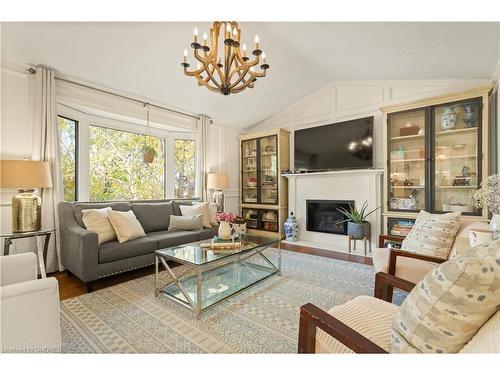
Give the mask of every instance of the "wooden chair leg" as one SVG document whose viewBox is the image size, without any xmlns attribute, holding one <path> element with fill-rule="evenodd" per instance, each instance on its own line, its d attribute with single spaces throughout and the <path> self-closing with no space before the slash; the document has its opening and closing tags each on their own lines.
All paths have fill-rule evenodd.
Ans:
<svg viewBox="0 0 500 375">
<path fill-rule="evenodd" d="M 311 354 L 315 353 L 316 335 L 316 326 L 313 321 L 306 312 L 301 309 L 299 323 L 298 353 L 307 354 Z"/>
</svg>

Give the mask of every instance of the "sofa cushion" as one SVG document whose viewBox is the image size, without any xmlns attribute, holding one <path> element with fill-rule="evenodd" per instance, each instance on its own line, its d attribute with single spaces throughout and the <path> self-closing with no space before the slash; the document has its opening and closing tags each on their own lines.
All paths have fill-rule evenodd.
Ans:
<svg viewBox="0 0 500 375">
<path fill-rule="evenodd" d="M 100 209 L 108 207 L 115 211 L 119 211 L 124 212 L 131 210 L 131 204 L 128 202 L 108 202 L 110 203 L 103 202 L 99 202 L 91 203 L 83 202 L 81 203 L 76 203 L 74 206 L 74 214 L 77 221 L 79 225 L 83 228 L 85 228 L 82 218 L 83 214 L 82 215 L 82 210 L 91 209 Z"/>
<path fill-rule="evenodd" d="M 335 306 L 329 310 L 329 314 L 355 330 L 387 351 L 390 351 L 391 341 L 391 323 L 398 310 L 398 306 L 392 304 L 376 298 L 367 296 L 359 296 L 341 305 Z M 318 328 L 316 336 L 316 353 L 354 353 L 348 348 L 331 336 L 326 333 L 322 330 Z"/>
<path fill-rule="evenodd" d="M 210 228 L 205 228 L 201 230 L 198 230 L 190 231 L 197 234 L 200 241 L 203 240 L 213 239 L 213 238 L 217 233 L 218 227 L 214 227 Z"/>
<path fill-rule="evenodd" d="M 454 257 L 463 253 L 472 247 L 469 240 L 469 233 L 470 229 L 488 230 L 490 225 L 486 222 L 482 222 L 476 221 L 468 224 L 465 223 L 461 225 L 459 232 L 457 234 L 451 250 L 449 256 L 450 259 Z"/>
<path fill-rule="evenodd" d="M 197 230 L 203 228 L 203 214 L 199 214 L 194 216 L 183 216 L 171 215 L 169 226 L 168 230 L 172 231 L 187 230 Z"/>
<path fill-rule="evenodd" d="M 209 209 L 209 202 L 202 202 L 204 203 L 188 206 L 190 205 L 179 205 L 180 209 L 183 216 L 195 216 L 201 213 L 202 217 L 203 228 L 211 228 Z"/>
<path fill-rule="evenodd" d="M 143 228 L 145 232 L 152 232 L 156 231 L 167 230 L 170 222 L 170 215 L 174 215 L 173 202 L 168 202 L 166 203 L 132 203 L 131 208 Z"/>
<path fill-rule="evenodd" d="M 181 200 L 183 201 L 172 201 L 173 205 L 174 215 L 178 216 L 182 216 L 182 211 L 181 213 L 180 205 L 189 206 L 193 205 L 194 202 L 192 201 L 187 200 L 185 201 Z"/>
<path fill-rule="evenodd" d="M 148 233 L 149 237 L 157 241 L 158 241 L 158 249 L 161 249 L 176 246 L 193 242 L 199 241 L 199 235 L 194 231 L 158 231 Z"/>
<path fill-rule="evenodd" d="M 117 238 L 113 226 L 112 226 L 108 216 L 108 212 L 112 210 L 110 207 L 99 209 L 88 209 L 82 210 L 82 220 L 87 230 L 91 231 L 96 233 L 98 237 L 98 244 L 100 244 L 114 240 Z"/>
<path fill-rule="evenodd" d="M 396 257 L 396 269 L 395 276 L 399 277 L 417 284 L 426 274 L 435 268 L 439 264 L 406 257 Z M 376 272 L 381 272 L 388 273 L 388 268 L 390 252 L 390 249 L 386 248 L 378 248 L 373 250 L 372 257 L 374 267 Z"/>
<path fill-rule="evenodd" d="M 425 255 L 437 257 L 443 259 L 447 259 L 455 239 L 457 233 L 460 227 L 460 212 L 455 212 L 444 214 L 431 214 L 421 209 L 418 215 L 414 225 L 402 243 L 402 248 L 408 251 Z"/>
<path fill-rule="evenodd" d="M 500 239 L 473 248 L 462 254 L 442 264 L 433 271 L 426 275 L 423 280 L 414 287 L 401 306 L 393 322 L 392 351 L 398 353 L 455 353 L 461 350 L 491 316 L 496 313 L 500 304 Z"/>
<path fill-rule="evenodd" d="M 158 243 L 156 239 L 148 237 L 142 237 L 136 239 L 121 243 L 117 241 L 113 241 L 102 244 L 98 248 L 98 259 L 99 263 L 105 263 L 119 260 L 155 252 Z"/>
</svg>

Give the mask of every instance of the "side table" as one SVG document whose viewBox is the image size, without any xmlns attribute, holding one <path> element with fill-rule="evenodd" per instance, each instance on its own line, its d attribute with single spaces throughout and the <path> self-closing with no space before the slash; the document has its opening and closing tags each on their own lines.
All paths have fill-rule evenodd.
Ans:
<svg viewBox="0 0 500 375">
<path fill-rule="evenodd" d="M 25 238 L 35 238 L 37 246 L 37 256 L 39 264 L 41 276 L 44 278 L 46 277 L 45 265 L 47 260 L 47 253 L 50 240 L 51 234 L 55 232 L 55 228 L 50 228 L 48 229 L 42 229 L 37 231 L 25 232 L 18 232 L 4 233 L 0 234 L 0 238 L 4 238 L 4 256 L 9 255 L 10 251 L 10 246 L 14 240 Z M 39 238 L 43 237 L 44 241 L 43 246 L 40 247 Z"/>
</svg>

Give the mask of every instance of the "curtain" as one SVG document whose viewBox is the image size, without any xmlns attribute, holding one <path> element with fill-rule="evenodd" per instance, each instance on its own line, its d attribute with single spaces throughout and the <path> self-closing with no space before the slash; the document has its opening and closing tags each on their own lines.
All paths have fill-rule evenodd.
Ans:
<svg viewBox="0 0 500 375">
<path fill-rule="evenodd" d="M 201 190 L 201 197 L 204 202 L 208 201 L 208 194 L 206 186 L 207 173 L 209 173 L 208 166 L 207 144 L 208 142 L 208 129 L 210 125 L 211 120 L 208 116 L 204 115 L 200 115 L 197 125 L 198 139 L 198 157 L 200 168 L 200 177 L 199 186 Z"/>
<path fill-rule="evenodd" d="M 46 161 L 49 163 L 52 177 L 52 188 L 43 188 L 41 192 L 42 204 L 42 226 L 48 228 L 56 228 L 56 233 L 51 237 L 47 257 L 47 261 L 45 266 L 47 272 L 52 272 L 63 269 L 61 262 L 59 240 L 59 224 L 57 208 L 57 204 L 63 200 L 63 190 L 59 159 L 59 149 L 58 130 L 56 106 L 56 92 L 54 71 L 44 67 L 37 67 L 36 72 L 34 90 L 33 132 L 32 159 Z"/>
</svg>

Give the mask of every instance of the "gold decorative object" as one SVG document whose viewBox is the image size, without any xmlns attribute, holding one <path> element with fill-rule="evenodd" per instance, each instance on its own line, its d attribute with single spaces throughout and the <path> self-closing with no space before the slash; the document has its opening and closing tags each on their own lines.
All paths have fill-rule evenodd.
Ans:
<svg viewBox="0 0 500 375">
<path fill-rule="evenodd" d="M 0 163 L 0 187 L 5 188 L 14 188 L 19 191 L 12 199 L 12 232 L 26 232 L 41 230 L 41 198 L 35 192 L 35 188 L 51 188 L 52 184 L 49 166 L 48 162 L 40 161 L 10 160 L 2 160 Z"/>
<path fill-rule="evenodd" d="M 268 67 L 265 53 L 259 48 L 259 37 L 255 35 L 255 48 L 252 52 L 253 59 L 247 58 L 247 48 L 245 43 L 241 43 L 241 31 L 237 22 L 231 21 L 214 22 L 210 32 L 211 37 L 209 42 L 207 33 L 203 33 L 203 44 L 198 42 L 198 29 L 194 28 L 194 39 L 191 45 L 194 51 L 194 57 L 198 62 L 195 70 L 188 70 L 190 65 L 187 61 L 187 49 L 184 50 L 184 58 L 181 64 L 185 75 L 195 77 L 199 85 L 207 87 L 210 91 L 219 92 L 224 95 L 241 92 L 246 88 L 253 88 L 257 78 L 265 77 Z M 219 57 L 219 42 L 221 46 L 222 53 Z M 257 66 L 261 67 L 259 71 L 255 70 Z"/>
</svg>

